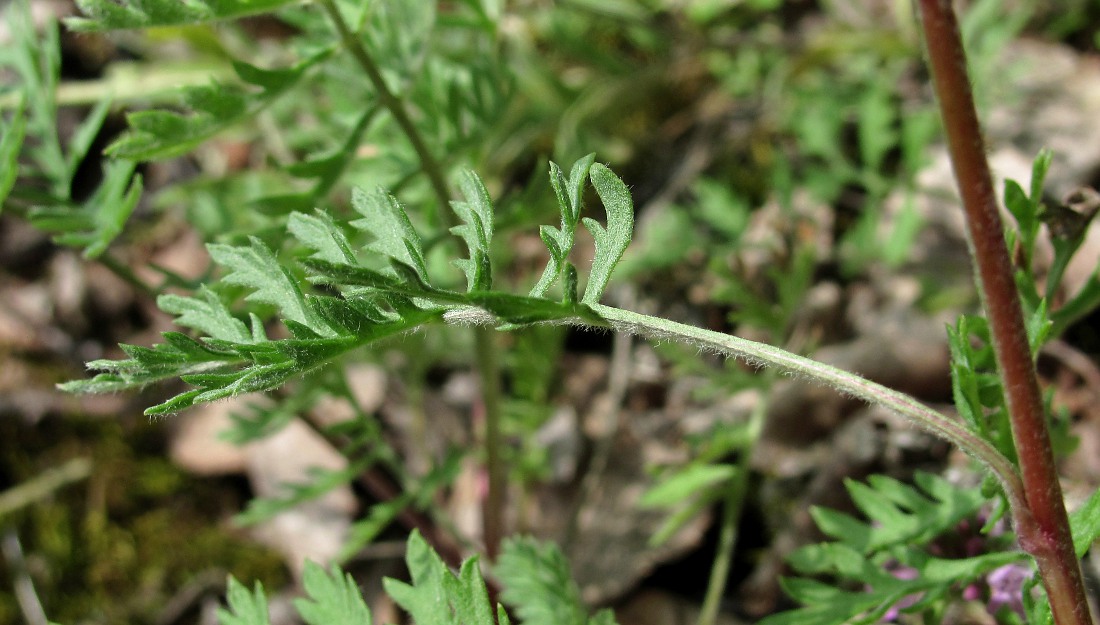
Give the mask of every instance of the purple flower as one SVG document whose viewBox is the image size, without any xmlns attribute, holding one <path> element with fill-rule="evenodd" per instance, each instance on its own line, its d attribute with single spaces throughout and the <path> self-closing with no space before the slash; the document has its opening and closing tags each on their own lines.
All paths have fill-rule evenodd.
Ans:
<svg viewBox="0 0 1100 625">
<path fill-rule="evenodd" d="M 990 596 L 987 607 L 990 614 L 995 614 L 1001 609 L 1006 606 L 1022 617 L 1025 616 L 1023 604 L 1023 586 L 1033 575 L 1031 568 L 1022 563 L 1001 566 L 988 574 L 986 580 L 990 590 Z"/>
</svg>

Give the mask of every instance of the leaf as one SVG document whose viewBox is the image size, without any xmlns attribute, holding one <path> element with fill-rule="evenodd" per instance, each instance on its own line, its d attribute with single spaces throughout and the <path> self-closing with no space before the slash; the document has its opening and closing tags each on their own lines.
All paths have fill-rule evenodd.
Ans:
<svg viewBox="0 0 1100 625">
<path fill-rule="evenodd" d="M 355 255 L 352 251 L 346 235 L 327 213 L 317 209 L 313 216 L 297 212 L 292 213 L 288 219 L 287 230 L 315 253 L 309 257 L 330 262 L 351 265 L 356 263 Z"/>
<path fill-rule="evenodd" d="M 556 546 L 551 543 L 541 544 L 531 538 L 522 537 L 506 539 L 493 572 L 502 585 L 501 599 L 512 607 L 525 625 L 585 625 L 587 620 L 579 589 L 572 580 L 566 560 Z"/>
<path fill-rule="evenodd" d="M 365 218 L 351 222 L 352 226 L 375 237 L 374 241 L 367 246 L 368 250 L 381 254 L 401 265 L 412 268 L 421 284 L 430 284 L 425 264 L 422 240 L 413 227 L 404 208 L 396 198 L 382 189 L 378 189 L 372 193 L 368 193 L 356 187 L 352 192 L 352 207 Z M 388 273 L 400 277 L 397 266 L 393 266 Z"/>
<path fill-rule="evenodd" d="M 243 322 L 233 316 L 213 291 L 204 285 L 199 288 L 198 297 L 188 297 L 171 294 L 162 295 L 157 298 L 157 306 L 163 311 L 176 315 L 175 324 L 195 329 L 210 337 L 232 342 L 246 343 L 254 342 L 250 332 Z"/>
<path fill-rule="evenodd" d="M 253 591 L 249 592 L 243 585 L 230 575 L 228 582 L 227 599 L 229 610 L 219 608 L 217 612 L 218 621 L 222 625 L 270 625 L 267 601 L 261 584 L 256 582 Z"/>
<path fill-rule="evenodd" d="M 410 614 L 417 625 L 458 625 L 451 612 L 442 580 L 450 574 L 445 564 L 418 532 L 414 531 L 407 541 L 406 561 L 411 577 L 411 584 L 388 578 L 383 579 L 383 585 L 388 595 L 401 607 Z"/>
<path fill-rule="evenodd" d="M 124 134 L 107 148 L 106 152 L 115 157 L 142 161 L 163 159 L 185 154 L 219 132 L 236 123 L 255 118 L 256 114 L 296 84 L 308 69 L 330 55 L 332 51 L 326 49 L 288 68 L 272 69 L 261 69 L 242 62 L 234 62 L 234 68 L 242 82 L 259 89 L 246 88 L 241 85 L 215 84 L 181 88 L 183 104 L 188 112 L 182 113 L 171 110 L 153 110 L 130 113 L 127 117 L 130 127 Z M 182 4 L 179 0 L 168 0 L 173 3 Z"/>
<path fill-rule="evenodd" d="M 324 336 L 331 336 L 335 333 L 308 306 L 297 281 L 287 269 L 280 265 L 270 248 L 256 237 L 250 237 L 250 246 L 232 246 L 224 244 L 207 244 L 210 255 L 216 262 L 230 270 L 222 280 L 226 283 L 247 287 L 254 290 L 244 299 L 269 304 L 278 307 L 284 318 L 301 324 Z"/>
<path fill-rule="evenodd" d="M 1070 523 L 1075 549 L 1079 558 L 1084 556 L 1095 542 L 1100 539 L 1100 488 L 1089 497 L 1087 501 L 1070 515 Z"/>
<path fill-rule="evenodd" d="M 294 3 L 298 0 L 77 0 L 76 4 L 85 16 L 65 20 L 68 27 L 75 31 L 99 31 L 117 29 L 130 29 L 191 24 L 233 19 L 273 11 L 285 5 Z"/>
<path fill-rule="evenodd" d="M 645 492 L 638 502 L 641 507 L 663 507 L 673 505 L 693 496 L 708 490 L 717 485 L 728 481 L 734 477 L 737 470 L 734 465 L 718 464 L 694 464 L 676 472 Z"/>
<path fill-rule="evenodd" d="M 494 217 L 492 205 L 488 193 L 479 177 L 473 172 L 468 170 L 461 173 L 460 186 L 466 201 L 455 201 L 451 203 L 452 208 L 464 223 L 451 228 L 451 232 L 465 240 L 470 258 L 453 261 L 453 264 L 463 270 L 467 277 L 468 292 L 487 291 L 492 288 L 492 279 L 490 249 L 494 226 Z"/>
<path fill-rule="evenodd" d="M 621 258 L 631 239 L 634 220 L 633 204 L 627 187 L 611 170 L 601 164 L 597 163 L 592 165 L 589 174 L 591 180 L 604 205 L 607 216 L 607 225 L 606 229 L 597 222 L 589 218 L 584 219 L 584 225 L 591 233 L 595 241 L 596 252 L 582 302 L 590 305 L 598 304 L 615 266 Z"/>
<path fill-rule="evenodd" d="M 23 143 L 26 127 L 25 106 L 26 102 L 25 97 L 21 95 L 10 121 L 3 126 L 3 134 L 0 138 L 0 213 L 3 213 L 3 204 L 14 185 L 19 170 L 18 161 L 18 156 Z"/>
<path fill-rule="evenodd" d="M 32 224 L 37 228 L 55 233 L 54 241 L 61 245 L 84 248 L 84 258 L 98 258 L 121 232 L 140 199 L 143 188 L 141 175 L 134 175 L 136 162 L 121 160 L 110 162 L 107 166 L 103 181 L 92 196 L 81 206 L 41 206 L 32 208 L 28 216 Z"/>
<path fill-rule="evenodd" d="M 334 565 L 328 572 L 318 564 L 308 560 L 305 566 L 303 577 L 303 585 L 309 599 L 295 599 L 293 605 L 308 625 L 368 625 L 372 622 L 370 611 L 364 600 L 354 579 Z"/>
<path fill-rule="evenodd" d="M 555 162 L 550 162 L 550 176 L 561 214 L 561 227 L 540 226 L 540 236 L 550 252 L 550 257 L 541 277 L 529 294 L 534 297 L 543 297 L 549 288 L 558 278 L 567 264 L 567 257 L 574 244 L 575 231 L 583 208 L 583 192 L 588 175 L 596 154 L 590 154 L 574 162 L 567 181 L 559 166 Z"/>
</svg>

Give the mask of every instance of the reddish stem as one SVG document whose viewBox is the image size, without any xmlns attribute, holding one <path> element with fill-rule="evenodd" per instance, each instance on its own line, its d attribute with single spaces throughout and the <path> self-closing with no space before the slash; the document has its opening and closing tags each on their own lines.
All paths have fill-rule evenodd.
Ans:
<svg viewBox="0 0 1100 625">
<path fill-rule="evenodd" d="M 1005 389 L 1009 416 L 1031 519 L 1015 519 L 1021 546 L 1036 559 L 1057 625 L 1091 625 L 1091 620 L 1079 563 L 1075 554 L 1057 470 L 1053 456 L 1043 406 L 1004 233 L 967 72 L 966 57 L 951 0 L 919 0 L 928 55 L 952 161 L 965 213 L 981 292 L 989 320 L 995 353 Z"/>
</svg>

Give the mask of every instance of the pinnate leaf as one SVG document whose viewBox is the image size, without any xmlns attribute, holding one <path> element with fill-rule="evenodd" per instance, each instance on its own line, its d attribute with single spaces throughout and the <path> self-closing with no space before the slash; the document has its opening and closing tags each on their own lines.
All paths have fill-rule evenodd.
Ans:
<svg viewBox="0 0 1100 625">
<path fill-rule="evenodd" d="M 634 218 L 633 204 L 628 188 L 611 170 L 599 163 L 591 165 L 589 176 L 604 206 L 607 216 L 607 228 L 587 217 L 583 221 L 585 226 L 592 234 L 595 241 L 596 251 L 585 292 L 582 301 L 587 304 L 597 304 L 610 279 L 611 274 L 624 252 L 632 237 Z"/>
<path fill-rule="evenodd" d="M 331 336 L 333 332 L 307 305 L 303 294 L 295 277 L 280 264 L 269 247 L 257 238 L 251 237 L 249 246 L 234 246 L 223 244 L 209 244 L 208 249 L 213 260 L 231 270 L 222 280 L 227 283 L 248 287 L 254 290 L 244 299 L 268 304 L 278 307 L 284 318 L 311 329 L 318 334 Z"/>
<path fill-rule="evenodd" d="M 139 111 L 128 115 L 129 129 L 107 149 L 107 153 L 116 157 L 143 161 L 162 159 L 185 154 L 217 133 L 236 123 L 254 118 L 257 113 L 295 85 L 308 69 L 332 53 L 327 49 L 289 68 L 263 69 L 236 61 L 233 66 L 241 81 L 259 89 L 246 88 L 240 85 L 218 84 L 188 87 L 182 90 L 183 106 L 189 110 L 185 113 L 168 110 Z"/>
<path fill-rule="evenodd" d="M 608 611 L 601 611 L 592 617 L 588 616 L 578 588 L 571 576 L 568 563 L 557 547 L 551 543 L 540 544 L 530 537 L 510 538 L 504 544 L 494 572 L 503 586 L 502 599 L 513 607 L 525 625 L 609 625 L 615 623 L 613 615 Z"/>
<path fill-rule="evenodd" d="M 588 175 L 595 158 L 595 154 L 590 154 L 575 162 L 567 180 L 557 163 L 550 162 L 550 176 L 562 217 L 560 229 L 545 225 L 540 228 L 540 236 L 550 252 L 550 258 L 539 281 L 529 294 L 535 297 L 542 297 L 565 269 L 568 263 L 567 257 L 574 244 L 575 231 L 583 208 L 583 193 Z"/>
<path fill-rule="evenodd" d="M 221 608 L 217 611 L 218 622 L 222 625 L 270 625 L 267 600 L 261 584 L 257 582 L 251 592 L 231 576 L 228 582 L 227 596 L 228 610 Z"/>
<path fill-rule="evenodd" d="M 309 599 L 295 599 L 294 606 L 308 625 L 367 625 L 371 623 L 371 614 L 354 580 L 350 575 L 344 573 L 334 565 L 329 572 L 314 562 L 307 562 L 304 570 L 303 584 Z"/>
<path fill-rule="evenodd" d="M 492 205 L 488 193 L 479 177 L 471 171 L 463 171 L 459 184 L 466 201 L 452 201 L 452 208 L 464 223 L 451 229 L 452 232 L 463 239 L 469 252 L 469 258 L 454 261 L 455 265 L 464 271 L 467 277 L 468 291 L 489 291 L 492 286 L 490 247 L 494 226 L 494 217 Z"/>
<path fill-rule="evenodd" d="M 412 225 L 404 208 L 396 198 L 380 188 L 371 194 L 359 189 L 354 189 L 352 195 L 352 207 L 364 217 L 350 223 L 353 227 L 373 235 L 376 239 L 367 246 L 368 250 L 381 254 L 391 260 L 390 274 L 400 277 L 401 266 L 410 268 L 422 284 L 429 284 L 424 256 L 422 240 Z"/>
<path fill-rule="evenodd" d="M 221 301 L 218 295 L 204 285 L 199 288 L 198 297 L 188 297 L 171 294 L 161 295 L 157 300 L 158 307 L 165 312 L 177 315 L 175 324 L 195 329 L 212 338 L 233 342 L 246 343 L 253 342 L 253 336 L 243 322 L 233 316 Z"/>
</svg>

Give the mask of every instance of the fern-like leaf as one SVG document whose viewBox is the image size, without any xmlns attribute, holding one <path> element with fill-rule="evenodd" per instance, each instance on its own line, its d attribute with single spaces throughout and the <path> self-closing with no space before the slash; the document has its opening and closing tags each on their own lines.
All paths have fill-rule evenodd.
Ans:
<svg viewBox="0 0 1100 625">
<path fill-rule="evenodd" d="M 489 291 L 492 286 L 490 247 L 494 226 L 493 208 L 488 193 L 479 177 L 471 171 L 464 171 L 459 185 L 466 200 L 452 202 L 452 208 L 464 223 L 451 229 L 453 233 L 459 236 L 465 241 L 470 257 L 452 262 L 467 275 L 468 291 Z"/>
<path fill-rule="evenodd" d="M 209 337 L 229 342 L 240 343 L 255 342 L 252 334 L 243 322 L 233 316 L 215 293 L 204 285 L 199 288 L 198 297 L 190 297 L 168 294 L 158 297 L 157 304 L 162 311 L 177 315 L 174 323 L 197 330 Z"/>
<path fill-rule="evenodd" d="M 583 223 L 593 236 L 595 241 L 596 251 L 585 292 L 582 301 L 587 304 L 597 304 L 610 279 L 611 273 L 625 251 L 632 237 L 634 220 L 633 204 L 628 188 L 611 170 L 597 162 L 590 167 L 589 176 L 604 206 L 607 216 L 607 224 L 606 228 L 591 218 L 584 218 Z"/>
<path fill-rule="evenodd" d="M 506 540 L 494 571 L 503 586 L 502 599 L 513 607 L 525 625 L 603 625 L 615 623 L 613 615 L 606 609 L 589 618 L 576 583 L 572 580 L 568 563 L 557 547 L 551 543 L 541 544 L 530 538 L 514 538 Z"/>
<path fill-rule="evenodd" d="M 447 566 L 418 533 L 414 532 L 408 539 L 406 561 L 412 580 L 411 584 L 388 578 L 383 580 L 386 591 L 395 602 L 410 614 L 417 625 L 493 625 L 492 610 L 485 585 L 479 571 L 476 557 L 465 560 L 457 577 L 451 573 Z M 508 623 L 506 615 L 499 611 L 503 625 Z"/>
<path fill-rule="evenodd" d="M 296 609 L 308 625 L 366 625 L 372 623 L 371 614 L 353 578 L 334 565 L 328 572 L 315 562 L 307 562 L 304 570 L 303 584 L 309 599 L 297 599 L 293 602 Z"/>
<path fill-rule="evenodd" d="M 230 271 L 223 279 L 226 283 L 248 287 L 254 290 L 244 299 L 273 305 L 280 309 L 285 322 L 290 321 L 311 331 L 318 336 L 334 336 L 334 332 L 314 310 L 308 305 L 296 279 L 285 267 L 281 266 L 269 247 L 258 239 L 252 237 L 249 246 L 233 246 L 222 244 L 209 244 L 208 249 L 212 258 Z M 288 325 L 293 331 L 297 328 Z"/>
<path fill-rule="evenodd" d="M 230 577 L 228 583 L 227 598 L 228 610 L 221 608 L 217 611 L 218 622 L 222 625 L 270 625 L 267 600 L 261 584 L 257 582 L 251 592 L 234 578 Z"/>
<path fill-rule="evenodd" d="M 75 31 L 98 31 L 184 25 L 232 19 L 273 11 L 285 5 L 296 3 L 297 0 L 77 0 L 77 6 L 85 16 L 66 20 L 67 27 Z"/>
<path fill-rule="evenodd" d="M 953 529 L 964 519 L 973 517 L 987 501 L 979 489 L 961 489 L 936 476 L 917 474 L 918 489 L 884 476 L 873 476 L 868 485 L 851 482 L 846 484 L 855 504 L 868 517 L 869 523 L 832 510 L 814 508 L 812 514 L 820 529 L 838 541 L 806 546 L 796 551 L 788 559 L 793 568 L 804 577 L 784 579 L 782 585 L 787 594 L 806 607 L 765 618 L 760 625 L 836 625 L 842 623 L 873 623 L 905 598 L 909 604 L 906 611 L 918 611 L 941 599 L 950 588 L 960 588 L 997 568 L 1026 561 L 1028 557 L 1023 552 L 998 551 L 965 558 L 949 559 L 930 556 L 926 547 L 937 537 Z M 834 578 L 834 585 L 818 580 L 822 575 Z"/>
<path fill-rule="evenodd" d="M 414 272 L 419 281 L 425 285 L 429 283 L 424 256 L 422 240 L 412 225 L 404 208 L 396 198 L 381 189 L 369 194 L 356 188 L 352 195 L 352 207 L 364 217 L 350 223 L 353 227 L 373 235 L 376 239 L 366 248 L 390 259 L 393 275 L 399 275 L 402 266 Z"/>
<path fill-rule="evenodd" d="M 297 83 L 308 69 L 329 56 L 332 50 L 325 50 L 289 68 L 275 69 L 263 69 L 238 61 L 233 64 L 237 77 L 249 87 L 224 84 L 188 87 L 182 90 L 183 106 L 189 110 L 183 114 L 170 110 L 151 110 L 132 113 L 127 116 L 130 127 L 127 132 L 106 149 L 114 157 L 144 161 L 163 159 L 187 153 L 204 141 L 233 124 L 250 119 Z"/>
<path fill-rule="evenodd" d="M 83 255 L 87 258 L 95 258 L 101 255 L 124 228 L 126 222 L 140 199 L 143 187 L 141 177 L 134 174 L 135 165 L 134 161 L 115 161 L 108 164 L 104 180 L 93 195 L 81 207 L 61 206 L 35 207 L 29 213 L 29 219 L 36 228 L 55 233 L 54 241 L 61 245 L 84 248 Z"/>
<path fill-rule="evenodd" d="M 550 287 L 566 269 L 568 255 L 574 244 L 575 231 L 583 208 L 583 194 L 586 181 L 595 158 L 595 154 L 590 154 L 574 162 L 567 180 L 558 164 L 550 162 L 550 176 L 562 217 L 560 228 L 546 226 L 540 227 L 540 236 L 549 250 L 550 258 L 542 275 L 529 294 L 534 297 L 543 297 Z M 566 287 L 566 299 L 575 295 L 575 287 L 572 294 Z"/>
</svg>

